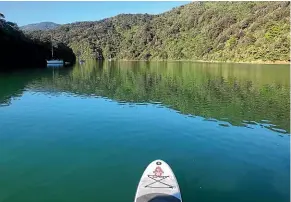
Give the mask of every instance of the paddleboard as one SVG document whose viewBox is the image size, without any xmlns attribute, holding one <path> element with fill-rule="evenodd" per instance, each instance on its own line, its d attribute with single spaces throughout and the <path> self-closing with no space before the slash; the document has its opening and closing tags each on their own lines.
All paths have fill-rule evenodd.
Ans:
<svg viewBox="0 0 291 202">
<path fill-rule="evenodd" d="M 178 183 L 174 174 L 172 170 L 169 165 L 165 162 L 161 160 L 156 160 L 151 162 L 145 170 L 142 176 L 138 185 L 136 193 L 134 202 L 182 202 L 181 194 Z"/>
</svg>

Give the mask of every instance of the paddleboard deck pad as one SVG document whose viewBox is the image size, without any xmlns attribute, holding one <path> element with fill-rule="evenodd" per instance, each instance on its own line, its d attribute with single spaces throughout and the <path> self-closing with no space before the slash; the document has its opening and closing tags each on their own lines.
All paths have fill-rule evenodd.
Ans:
<svg viewBox="0 0 291 202">
<path fill-rule="evenodd" d="M 172 170 L 169 165 L 165 162 L 161 160 L 156 160 L 151 163 L 148 166 L 145 170 L 142 176 L 138 185 L 136 194 L 135 198 L 135 202 L 182 202 L 180 190 L 175 176 Z"/>
</svg>

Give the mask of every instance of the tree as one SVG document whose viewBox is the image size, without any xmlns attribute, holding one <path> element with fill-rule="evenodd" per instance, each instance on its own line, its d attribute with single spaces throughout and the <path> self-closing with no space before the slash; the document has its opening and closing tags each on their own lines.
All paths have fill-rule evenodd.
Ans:
<svg viewBox="0 0 291 202">
<path fill-rule="evenodd" d="M 5 22 L 8 23 L 6 24 L 13 28 L 18 30 L 19 28 L 17 24 L 9 21 Z"/>
<path fill-rule="evenodd" d="M 0 13 L 0 19 L 4 19 L 5 18 L 4 14 Z"/>
</svg>

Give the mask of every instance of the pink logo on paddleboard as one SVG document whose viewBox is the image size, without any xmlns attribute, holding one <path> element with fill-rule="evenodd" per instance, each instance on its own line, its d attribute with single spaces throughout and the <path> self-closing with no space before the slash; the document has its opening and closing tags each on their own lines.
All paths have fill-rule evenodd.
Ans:
<svg viewBox="0 0 291 202">
<path fill-rule="evenodd" d="M 158 166 L 159 167 L 155 167 L 157 168 L 152 172 L 156 175 L 154 176 L 163 176 L 161 175 L 165 172 L 161 169 L 162 168 Z"/>
</svg>

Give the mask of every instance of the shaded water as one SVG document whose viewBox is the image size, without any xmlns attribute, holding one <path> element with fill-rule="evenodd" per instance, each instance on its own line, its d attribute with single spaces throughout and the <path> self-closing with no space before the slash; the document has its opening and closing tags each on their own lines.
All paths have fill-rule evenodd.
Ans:
<svg viewBox="0 0 291 202">
<path fill-rule="evenodd" d="M 98 63 L 88 60 L 87 63 L 70 68 L 35 70 L 28 70 L 20 72 L 0 74 L 0 169 L 0 201 L 10 202 L 27 201 L 132 201 L 138 181 L 145 167 L 150 161 L 160 158 L 168 162 L 172 167 L 178 178 L 184 201 L 289 201 L 290 158 L 289 151 L 290 132 L 289 65 L 279 65 L 216 64 L 208 63 L 172 62 L 120 62 Z"/>
</svg>

